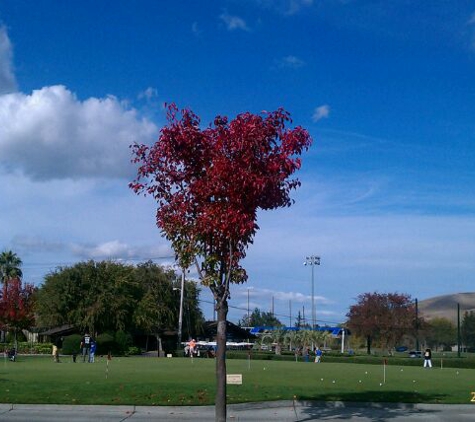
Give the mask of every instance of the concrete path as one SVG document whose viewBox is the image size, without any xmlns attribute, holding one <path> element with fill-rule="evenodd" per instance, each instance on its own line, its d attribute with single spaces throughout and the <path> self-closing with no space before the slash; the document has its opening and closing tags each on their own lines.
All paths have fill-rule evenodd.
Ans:
<svg viewBox="0 0 475 422">
<path fill-rule="evenodd" d="M 282 401 L 274 402 L 228 405 L 228 420 L 254 422 L 266 421 L 281 422 L 300 422 L 316 420 L 327 421 L 337 421 L 378 422 L 382 421 L 415 422 L 475 421 L 475 405 L 438 405 L 416 404 L 347 403 L 337 402 L 303 402 Z M 163 422 L 176 421 L 214 421 L 214 407 L 210 406 L 199 407 L 175 406 L 166 407 L 130 406 L 32 405 L 22 405 L 0 404 L 0 421 L 25 422 L 54 422 L 58 421 L 75 422 L 93 421 L 98 422 L 121 422 L 158 421 Z"/>
</svg>

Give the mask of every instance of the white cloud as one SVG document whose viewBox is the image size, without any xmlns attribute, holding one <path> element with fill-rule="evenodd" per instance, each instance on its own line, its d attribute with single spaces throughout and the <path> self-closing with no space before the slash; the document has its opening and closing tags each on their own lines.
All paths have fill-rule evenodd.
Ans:
<svg viewBox="0 0 475 422">
<path fill-rule="evenodd" d="M 174 254 L 168 245 L 164 244 L 157 246 L 134 246 L 118 240 L 114 240 L 93 244 L 71 243 L 43 238 L 39 236 L 18 235 L 13 238 L 11 244 L 13 249 L 17 251 L 21 254 L 29 254 L 37 252 L 56 254 L 60 252 L 68 251 L 75 257 L 81 259 L 105 260 L 109 259 L 125 261 L 141 261 L 163 259 L 173 263 L 174 258 Z"/>
<path fill-rule="evenodd" d="M 237 16 L 228 14 L 226 11 L 219 16 L 221 20 L 225 23 L 227 29 L 231 31 L 239 29 L 240 30 L 248 31 L 250 30 L 245 21 L 241 18 Z"/>
<path fill-rule="evenodd" d="M 114 259 L 118 258 L 129 257 L 131 253 L 127 244 L 121 242 L 117 240 L 114 240 L 97 245 L 88 247 L 81 245 L 73 245 L 72 248 L 73 252 L 78 256 L 87 258 L 102 259 Z"/>
<path fill-rule="evenodd" d="M 328 118 L 330 113 L 330 106 L 325 104 L 315 108 L 315 109 L 312 116 L 312 121 L 316 122 L 324 118 Z"/>
<path fill-rule="evenodd" d="M 139 93 L 138 98 L 139 99 L 145 99 L 149 101 L 158 96 L 158 92 L 156 88 L 150 87 Z"/>
<path fill-rule="evenodd" d="M 141 119 L 135 109 L 129 109 L 115 97 L 99 98 L 90 98 L 84 101 L 78 100 L 75 95 L 64 86 L 58 85 L 35 90 L 31 95 L 16 93 L 0 96 L 0 166 L 11 172 L 19 170 L 33 179 L 42 180 L 69 178 L 74 179 L 100 177 L 129 177 L 133 170 L 130 164 L 130 151 L 128 146 L 135 142 L 148 142 L 156 136 L 158 129 L 154 124 L 145 119 Z"/>
<path fill-rule="evenodd" d="M 314 2 L 313 0 L 257 0 L 258 4 L 265 8 L 274 10 L 281 14 L 288 16 L 295 15 L 299 13 L 304 9 L 312 6 Z"/>
<path fill-rule="evenodd" d="M 5 27 L 0 25 L 0 94 L 10 93 L 16 91 L 17 86 L 14 74 L 12 70 L 12 46 Z"/>
<path fill-rule="evenodd" d="M 202 32 L 197 22 L 196 21 L 192 23 L 192 25 L 191 29 L 193 34 L 197 36 L 201 34 Z"/>
<path fill-rule="evenodd" d="M 279 60 L 278 61 L 277 63 L 279 68 L 290 68 L 295 69 L 300 68 L 305 65 L 304 61 L 297 57 L 292 55 L 288 55 Z"/>
<path fill-rule="evenodd" d="M 290 0 L 288 3 L 288 6 L 285 14 L 292 15 L 299 13 L 303 8 L 312 6 L 313 4 L 313 0 Z"/>
<path fill-rule="evenodd" d="M 276 300 L 283 301 L 288 303 L 290 301 L 298 303 L 303 303 L 307 302 L 311 300 L 311 296 L 303 294 L 299 292 L 287 292 L 256 287 L 249 287 L 245 286 L 239 286 L 239 290 L 236 289 L 236 291 L 233 296 L 241 298 L 247 297 L 247 289 L 249 289 L 249 295 L 250 299 L 255 299 L 267 300 L 272 297 Z M 316 295 L 314 300 L 318 303 L 325 304 L 330 304 L 334 303 L 334 302 L 320 295 Z"/>
</svg>

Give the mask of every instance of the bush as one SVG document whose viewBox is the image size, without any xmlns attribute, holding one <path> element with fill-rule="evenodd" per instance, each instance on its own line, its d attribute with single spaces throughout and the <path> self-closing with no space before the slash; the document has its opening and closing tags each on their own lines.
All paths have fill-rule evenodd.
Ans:
<svg viewBox="0 0 475 422">
<path fill-rule="evenodd" d="M 114 354 L 119 354 L 120 347 L 116 343 L 112 334 L 108 333 L 100 334 L 96 339 L 97 347 L 96 351 L 96 355 L 108 355 L 109 353 Z"/>
<path fill-rule="evenodd" d="M 17 353 L 22 354 L 52 354 L 52 343 L 37 343 L 21 342 L 17 342 Z M 2 352 L 14 348 L 14 342 L 9 343 L 2 343 L 0 351 Z"/>
<path fill-rule="evenodd" d="M 70 355 L 75 354 L 81 354 L 81 350 L 80 345 L 82 337 L 78 334 L 72 334 L 72 335 L 65 337 L 64 338 L 63 343 L 63 347 L 61 351 L 62 354 Z"/>
<path fill-rule="evenodd" d="M 138 347 L 134 346 L 130 346 L 127 351 L 126 354 L 127 355 L 140 355 L 141 353 L 141 349 Z"/>
<path fill-rule="evenodd" d="M 18 331 L 16 334 L 16 340 L 18 343 L 22 342 L 26 342 L 27 339 L 26 338 L 22 331 Z M 14 343 L 15 341 L 15 334 L 13 331 L 9 331 L 6 336 L 6 339 L 7 343 Z"/>
<path fill-rule="evenodd" d="M 130 346 L 134 345 L 133 344 L 132 336 L 128 333 L 121 331 L 116 332 L 114 338 L 117 348 L 121 353 L 124 353 L 128 351 Z"/>
</svg>

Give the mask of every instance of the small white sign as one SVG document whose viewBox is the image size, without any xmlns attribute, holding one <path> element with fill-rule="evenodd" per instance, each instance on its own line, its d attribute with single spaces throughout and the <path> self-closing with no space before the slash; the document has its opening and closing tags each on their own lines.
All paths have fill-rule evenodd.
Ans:
<svg viewBox="0 0 475 422">
<path fill-rule="evenodd" d="M 167 358 L 171 358 L 174 356 L 171 354 L 167 354 Z"/>
<path fill-rule="evenodd" d="M 227 384 L 236 385 L 242 385 L 242 374 L 227 374 Z"/>
</svg>

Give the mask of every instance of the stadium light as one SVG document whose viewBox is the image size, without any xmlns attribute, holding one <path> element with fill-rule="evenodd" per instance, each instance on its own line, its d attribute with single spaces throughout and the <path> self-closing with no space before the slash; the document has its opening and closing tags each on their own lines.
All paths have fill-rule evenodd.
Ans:
<svg viewBox="0 0 475 422">
<path fill-rule="evenodd" d="M 312 329 L 316 329 L 316 315 L 315 304 L 314 283 L 314 269 L 315 265 L 320 265 L 320 258 L 319 256 L 311 255 L 312 256 L 307 256 L 305 261 L 304 264 L 305 266 L 310 265 L 312 269 L 311 274 L 311 290 L 312 310 Z"/>
</svg>

